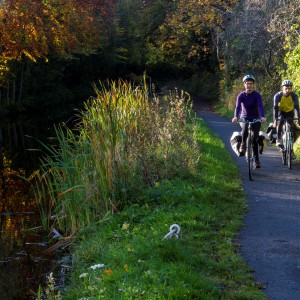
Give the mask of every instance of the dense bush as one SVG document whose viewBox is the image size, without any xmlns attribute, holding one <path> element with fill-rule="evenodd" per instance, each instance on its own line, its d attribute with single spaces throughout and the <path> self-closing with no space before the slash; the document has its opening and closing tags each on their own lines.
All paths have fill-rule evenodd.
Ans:
<svg viewBox="0 0 300 300">
<path fill-rule="evenodd" d="M 63 127 L 57 129 L 58 147 L 45 159 L 39 178 L 42 183 L 40 190 L 36 191 L 36 195 L 39 200 L 43 216 L 47 220 L 53 215 L 55 226 L 68 233 L 73 233 L 109 212 L 119 209 L 127 203 L 135 201 L 135 194 L 146 187 L 153 185 L 160 180 L 183 177 L 194 172 L 198 161 L 198 145 L 194 137 L 194 122 L 195 118 L 188 95 L 184 93 L 171 92 L 160 99 L 156 97 L 150 99 L 146 85 L 134 87 L 131 83 L 120 81 L 109 82 L 108 87 L 103 84 L 94 88 L 97 96 L 86 102 L 85 109 L 80 115 L 81 120 L 76 131 Z"/>
</svg>

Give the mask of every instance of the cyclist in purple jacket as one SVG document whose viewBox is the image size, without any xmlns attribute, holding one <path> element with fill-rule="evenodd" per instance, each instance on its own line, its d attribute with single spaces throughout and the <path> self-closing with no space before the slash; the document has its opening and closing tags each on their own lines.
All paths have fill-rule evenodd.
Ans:
<svg viewBox="0 0 300 300">
<path fill-rule="evenodd" d="M 245 75 L 243 79 L 245 90 L 238 95 L 236 101 L 236 105 L 233 120 L 232 118 L 232 123 L 238 123 L 239 114 L 242 120 L 247 121 L 252 121 L 256 119 L 261 119 L 262 122 L 266 122 L 262 98 L 261 94 L 254 89 L 255 78 L 251 75 Z M 258 122 L 253 124 L 254 138 L 253 147 L 253 151 L 255 158 L 255 165 L 257 169 L 261 167 L 259 159 L 258 146 L 258 140 L 261 123 Z M 244 156 L 246 149 L 246 141 L 248 134 L 248 129 L 245 123 L 239 122 L 242 129 L 242 142 L 240 148 L 240 154 Z"/>
</svg>

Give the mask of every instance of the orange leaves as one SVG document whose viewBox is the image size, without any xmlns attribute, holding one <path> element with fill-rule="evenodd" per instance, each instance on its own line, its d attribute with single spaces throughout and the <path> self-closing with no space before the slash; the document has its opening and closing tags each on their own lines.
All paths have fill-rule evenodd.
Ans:
<svg viewBox="0 0 300 300">
<path fill-rule="evenodd" d="M 106 276 L 108 276 L 112 275 L 113 271 L 109 269 L 107 269 L 103 271 Z"/>
<path fill-rule="evenodd" d="M 50 0 L 46 1 L 34 0 L 16 0 L 12 1 L 6 1 L 0 8 L 0 58 L 10 60 L 21 60 L 24 55 L 34 61 L 40 58 L 46 59 L 50 55 L 68 56 L 74 53 L 89 53 L 99 45 L 100 35 L 101 13 L 108 11 L 114 1 L 110 3 L 105 0 L 66 0 L 62 1 Z"/>
</svg>

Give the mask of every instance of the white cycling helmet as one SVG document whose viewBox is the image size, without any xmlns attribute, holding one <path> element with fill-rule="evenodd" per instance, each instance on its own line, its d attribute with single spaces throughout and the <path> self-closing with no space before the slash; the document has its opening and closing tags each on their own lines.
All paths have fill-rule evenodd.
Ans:
<svg viewBox="0 0 300 300">
<path fill-rule="evenodd" d="M 293 86 L 293 84 L 291 80 L 284 80 L 281 85 L 282 86 Z"/>
<path fill-rule="evenodd" d="M 245 83 L 247 81 L 251 81 L 255 82 L 255 79 L 253 75 L 247 74 L 249 75 L 245 75 L 243 78 L 243 82 Z"/>
</svg>

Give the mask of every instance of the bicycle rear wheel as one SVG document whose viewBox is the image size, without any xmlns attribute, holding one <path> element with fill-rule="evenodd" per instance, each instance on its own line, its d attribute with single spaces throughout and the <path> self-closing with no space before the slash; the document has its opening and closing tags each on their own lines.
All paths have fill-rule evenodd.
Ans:
<svg viewBox="0 0 300 300">
<path fill-rule="evenodd" d="M 248 173 L 250 182 L 252 179 L 252 175 L 253 159 L 253 154 L 252 141 L 250 137 L 247 138 L 246 147 L 246 157 L 248 168 Z"/>
</svg>

